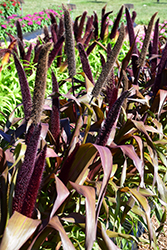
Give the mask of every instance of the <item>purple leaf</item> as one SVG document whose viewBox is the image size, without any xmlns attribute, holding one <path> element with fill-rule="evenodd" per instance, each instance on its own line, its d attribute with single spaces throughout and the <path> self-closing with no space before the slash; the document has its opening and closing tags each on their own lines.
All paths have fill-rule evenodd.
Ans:
<svg viewBox="0 0 167 250">
<path fill-rule="evenodd" d="M 52 210 L 50 215 L 50 219 L 51 219 L 61 205 L 69 195 L 70 193 L 66 187 L 60 180 L 58 177 L 57 178 L 55 174 L 56 189 L 57 195 L 55 202 L 54 202 Z"/>
<path fill-rule="evenodd" d="M 84 73 L 86 74 L 89 80 L 93 83 L 94 83 L 94 82 L 91 70 L 87 56 L 86 51 L 85 53 L 84 46 L 80 43 L 77 44 L 78 48 L 80 57 Z"/>
<path fill-rule="evenodd" d="M 60 222 L 59 218 L 56 216 L 54 216 L 54 218 L 53 216 L 49 222 L 49 224 L 50 226 L 58 231 L 60 235 L 63 247 L 63 249 L 74 250 L 75 250 L 75 249 L 70 240 L 68 237 L 68 236 L 65 231 L 64 228 Z"/>
<path fill-rule="evenodd" d="M 26 76 L 25 72 L 19 60 L 15 54 L 14 53 L 14 58 L 15 64 L 17 71 L 19 79 L 21 89 L 23 105 L 24 109 L 25 119 L 28 120 L 30 118 L 32 106 L 32 102 L 29 86 Z"/>
<path fill-rule="evenodd" d="M 91 40 L 93 36 L 93 28 L 89 33 L 84 43 L 84 47 L 86 47 L 90 44 L 89 43 Z"/>
<path fill-rule="evenodd" d="M 74 36 L 77 43 L 78 41 L 78 37 L 77 39 L 79 25 L 78 22 L 78 21 L 81 16 L 82 15 L 79 16 L 78 15 L 75 19 L 73 27 L 74 32 Z"/>
<path fill-rule="evenodd" d="M 97 44 L 96 42 L 93 42 L 88 48 L 86 51 L 87 56 L 91 55 L 90 54 Z"/>
<path fill-rule="evenodd" d="M 101 146 L 94 144 L 94 146 L 97 150 L 100 156 L 102 166 L 104 175 L 103 177 L 102 184 L 100 190 L 96 207 L 96 224 L 98 219 L 98 218 L 100 211 L 102 203 L 107 187 L 108 181 L 109 181 L 112 169 L 112 165 L 113 161 L 112 158 L 112 154 L 109 148 Z"/>
<path fill-rule="evenodd" d="M 93 23 L 94 29 L 94 39 L 97 40 L 98 38 L 98 17 L 96 12 L 94 10 L 93 14 L 94 12 L 94 19 Z"/>
<path fill-rule="evenodd" d="M 85 186 L 79 185 L 75 183 L 70 181 L 70 183 L 75 190 L 81 195 L 83 195 L 86 199 L 85 205 L 86 207 L 86 234 L 85 249 L 87 250 L 91 250 L 93 246 L 94 242 L 96 238 L 96 224 L 95 205 L 95 201 L 96 203 L 95 196 L 95 190 L 94 188 L 89 186 Z"/>
<path fill-rule="evenodd" d="M 102 244 L 104 245 L 99 247 L 101 247 L 101 249 L 104 249 L 108 250 L 106 249 L 115 250 L 120 250 L 113 242 L 107 234 L 105 230 L 99 220 L 98 225 L 98 230 L 100 230 L 101 236 L 101 237 L 103 240 Z M 99 245 L 100 245 L 99 239 L 98 241 Z"/>
<path fill-rule="evenodd" d="M 81 17 L 80 23 L 78 27 L 77 40 L 75 41 L 80 42 L 81 37 L 83 30 L 85 20 L 87 13 L 87 11 L 84 11 Z"/>
<path fill-rule="evenodd" d="M 137 46 L 135 40 L 135 35 L 133 26 L 133 22 L 130 16 L 129 10 L 126 7 L 126 13 L 127 27 L 129 36 L 130 46 L 131 48 L 133 45 L 133 49 L 132 53 L 135 55 L 133 55 L 132 56 L 132 63 L 133 71 L 133 75 L 136 76 L 137 70 L 137 61 L 138 57 L 136 56 L 135 57 L 136 54 L 137 56 L 138 55 L 138 51 Z"/>
<path fill-rule="evenodd" d="M 116 38 L 114 37 L 116 36 L 119 25 L 120 20 L 123 12 L 124 6 L 124 4 L 119 11 L 115 20 L 113 26 L 110 36 L 109 35 L 110 39 Z"/>
<path fill-rule="evenodd" d="M 104 38 L 105 33 L 107 26 L 108 28 L 108 23 L 107 25 L 106 20 L 109 14 L 110 14 L 114 11 L 111 11 L 106 13 L 102 16 L 101 29 L 100 37 L 102 41 Z"/>
<path fill-rule="evenodd" d="M 31 55 L 32 49 L 32 44 L 30 44 L 27 52 L 25 55 L 24 60 L 28 62 L 30 62 Z"/>
<path fill-rule="evenodd" d="M 4 234 L 2 238 L 0 247 L 1 249 L 10 250 L 19 250 L 23 245 L 33 234 L 41 222 L 40 220 L 34 220 L 26 217 L 22 215 L 17 212 L 15 212 L 11 218 L 9 220 L 5 230 Z"/>
</svg>

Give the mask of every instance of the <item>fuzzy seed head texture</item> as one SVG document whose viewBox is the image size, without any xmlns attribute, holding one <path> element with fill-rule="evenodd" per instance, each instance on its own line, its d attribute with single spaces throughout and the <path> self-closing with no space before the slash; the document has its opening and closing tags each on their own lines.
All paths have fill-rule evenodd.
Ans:
<svg viewBox="0 0 167 250">
<path fill-rule="evenodd" d="M 35 163 L 34 170 L 31 177 L 27 190 L 21 213 L 26 216 L 30 218 L 31 218 L 35 207 L 36 200 L 40 186 L 42 180 L 43 170 L 44 172 L 46 154 L 47 146 L 45 145 L 44 149 L 41 151 Z"/>
<path fill-rule="evenodd" d="M 150 42 L 152 30 L 153 30 L 154 20 L 157 14 L 157 11 L 152 17 L 148 25 L 147 29 L 143 43 L 143 44 L 140 55 L 138 61 L 138 67 L 143 67 L 145 63 L 145 60 L 148 49 Z"/>
<path fill-rule="evenodd" d="M 72 22 L 69 11 L 68 10 L 65 6 L 66 5 L 62 5 L 64 12 L 64 16 L 65 34 L 65 45 L 67 57 L 68 65 L 69 76 L 72 77 L 76 74 L 76 69 L 75 52 L 75 46 L 73 32 L 73 27 Z"/>
<path fill-rule="evenodd" d="M 13 211 L 21 212 L 23 204 L 27 190 L 32 174 L 34 170 L 34 166 L 35 164 L 37 151 L 38 145 L 39 140 L 41 131 L 41 125 L 36 125 L 34 129 L 34 131 L 31 137 L 27 146 L 27 147 L 23 164 L 22 165 L 19 170 L 18 174 L 17 179 L 15 190 L 15 195 L 13 199 Z"/>
<path fill-rule="evenodd" d="M 116 43 L 114 47 L 111 51 L 108 57 L 107 61 L 104 66 L 103 65 L 102 71 L 92 91 L 92 93 L 93 97 L 97 97 L 99 95 L 102 88 L 103 87 L 105 86 L 107 78 L 110 72 L 113 67 L 113 66 L 121 48 L 124 40 L 125 34 L 125 28 L 123 23 L 122 22 L 120 29 L 119 37 L 118 38 Z"/>
<path fill-rule="evenodd" d="M 36 74 L 34 91 L 33 98 L 33 105 L 31 114 L 31 118 L 33 123 L 36 124 L 40 123 L 41 116 L 43 108 L 44 100 L 46 85 L 46 81 L 48 66 L 48 55 L 52 45 L 52 43 L 48 43 L 44 44 L 40 52 L 38 61 Z"/>
</svg>

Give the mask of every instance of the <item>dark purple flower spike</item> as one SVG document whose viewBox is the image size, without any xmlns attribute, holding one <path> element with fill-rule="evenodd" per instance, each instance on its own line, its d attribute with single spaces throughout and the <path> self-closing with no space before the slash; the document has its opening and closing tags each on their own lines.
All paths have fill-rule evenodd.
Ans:
<svg viewBox="0 0 167 250">
<path fill-rule="evenodd" d="M 46 155 L 47 145 L 45 145 L 44 149 L 41 151 L 35 163 L 34 170 L 31 177 L 27 190 L 22 208 L 22 209 L 21 213 L 26 216 L 30 218 L 32 217 L 34 211 L 36 200 L 39 190 L 42 179 L 42 177 L 45 165 L 45 161 Z"/>
<path fill-rule="evenodd" d="M 34 170 L 34 167 L 36 159 L 37 149 L 40 136 L 41 129 L 41 125 L 36 125 L 36 126 L 28 144 L 27 147 L 23 164 L 22 165 L 19 170 L 17 177 L 17 180 L 15 190 L 15 195 L 13 199 L 13 212 L 16 211 L 21 213 L 24 201 L 27 191 L 32 174 Z"/>
<path fill-rule="evenodd" d="M 90 66 L 87 55 L 84 49 L 84 45 L 83 47 L 82 43 L 78 43 L 77 46 L 78 48 L 81 61 L 83 70 L 86 75 L 91 82 L 94 83 L 94 82 Z"/>
<path fill-rule="evenodd" d="M 128 97 L 130 93 L 129 91 L 125 91 L 116 101 L 113 105 L 111 109 L 110 109 L 106 119 L 104 122 L 104 124 L 101 129 L 96 139 L 95 144 L 103 146 L 105 146 L 107 142 L 111 131 L 119 115 L 121 108 L 122 105 L 124 100 Z"/>
<path fill-rule="evenodd" d="M 21 89 L 22 96 L 22 100 L 24 109 L 25 120 L 28 121 L 29 117 L 30 118 L 32 106 L 32 101 L 29 86 L 26 76 L 25 72 L 19 60 L 15 54 L 14 55 L 14 60 L 18 75 Z"/>
</svg>

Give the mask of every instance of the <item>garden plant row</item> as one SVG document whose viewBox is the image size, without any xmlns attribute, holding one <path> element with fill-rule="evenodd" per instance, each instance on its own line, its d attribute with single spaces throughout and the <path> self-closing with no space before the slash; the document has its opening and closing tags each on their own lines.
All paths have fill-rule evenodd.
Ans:
<svg viewBox="0 0 167 250">
<path fill-rule="evenodd" d="M 69 9 L 63 5 L 63 14 L 57 19 L 54 12 L 48 12 L 50 20 L 50 30 L 44 25 L 44 38 L 38 37 L 35 43 L 24 43 L 21 21 L 17 18 L 16 23 L 17 37 L 8 32 L 10 42 L 8 46 L 0 48 L 1 64 L 0 72 L 1 86 L 1 97 L 0 146 L 0 233 L 1 237 L 0 248 L 5 249 L 88 249 L 131 249 L 140 244 L 148 244 L 154 249 L 158 249 L 158 238 L 163 229 L 166 220 L 167 192 L 166 184 L 167 178 L 166 170 L 167 166 L 166 153 L 167 138 L 166 133 L 167 100 L 166 79 L 167 44 L 165 36 L 160 36 L 159 21 L 154 14 L 145 30 L 145 37 L 137 43 L 138 38 L 134 31 L 135 11 L 131 16 L 129 10 L 121 7 L 112 25 L 109 17 L 112 11 L 106 12 L 106 6 L 102 9 L 100 21 L 95 11 L 88 17 L 86 10 L 72 22 Z M 154 231 L 151 219 L 154 214 L 160 226 Z M 149 238 L 142 238 L 141 234 L 145 231 Z M 125 10 L 125 22 L 121 20 Z M 127 35 L 130 43 L 124 41 Z"/>
</svg>

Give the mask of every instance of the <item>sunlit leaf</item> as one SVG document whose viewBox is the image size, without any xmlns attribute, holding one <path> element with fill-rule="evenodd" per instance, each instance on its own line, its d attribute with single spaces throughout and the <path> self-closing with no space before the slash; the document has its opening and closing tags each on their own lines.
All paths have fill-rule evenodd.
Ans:
<svg viewBox="0 0 167 250">
<path fill-rule="evenodd" d="M 53 205 L 52 211 L 51 212 L 50 217 L 51 219 L 57 210 L 68 196 L 69 196 L 70 193 L 66 187 L 60 180 L 59 178 L 55 176 L 56 187 L 57 195 L 56 199 Z"/>
<path fill-rule="evenodd" d="M 86 209 L 86 234 L 85 249 L 90 250 L 91 250 L 94 242 L 96 238 L 96 225 L 95 206 L 95 201 L 96 203 L 95 196 L 95 190 L 93 187 L 87 186 L 82 186 L 72 182 L 70 182 L 70 183 L 75 190 L 81 195 L 83 195 L 86 199 L 86 205 L 85 203 Z"/>
<path fill-rule="evenodd" d="M 75 250 L 75 249 L 67 235 L 64 229 L 64 228 L 60 222 L 59 218 L 56 216 L 54 216 L 54 218 L 53 216 L 49 222 L 49 225 L 53 228 L 57 230 L 59 233 L 62 241 L 63 249 L 71 250 Z"/>
<path fill-rule="evenodd" d="M 41 222 L 40 220 L 34 220 L 27 217 L 17 212 L 14 212 L 13 216 L 9 219 L 7 226 L 4 233 L 0 247 L 1 249 L 10 250 L 19 250 L 21 247 L 29 238 L 35 231 L 38 226 Z"/>
</svg>

